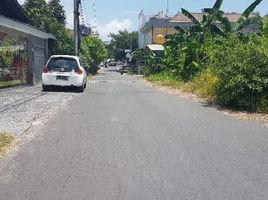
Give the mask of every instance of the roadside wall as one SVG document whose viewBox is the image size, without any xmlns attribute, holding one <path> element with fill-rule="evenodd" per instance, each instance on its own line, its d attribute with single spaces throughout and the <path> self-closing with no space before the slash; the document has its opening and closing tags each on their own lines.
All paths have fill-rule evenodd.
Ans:
<svg viewBox="0 0 268 200">
<path fill-rule="evenodd" d="M 48 40 L 44 39 L 38 38 L 29 34 L 25 34 L 25 33 L 2 26 L 0 26 L 0 86 L 14 85 L 25 84 L 37 84 L 41 82 L 41 77 L 42 69 L 45 65 L 46 61 L 48 58 Z"/>
</svg>

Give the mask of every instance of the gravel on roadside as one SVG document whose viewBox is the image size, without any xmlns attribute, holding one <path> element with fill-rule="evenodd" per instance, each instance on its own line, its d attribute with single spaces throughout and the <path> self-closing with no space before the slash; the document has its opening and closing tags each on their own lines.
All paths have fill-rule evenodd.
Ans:
<svg viewBox="0 0 268 200">
<path fill-rule="evenodd" d="M 31 127 L 36 126 L 42 124 L 47 120 L 53 116 L 56 112 L 64 107 L 68 101 L 69 101 L 79 94 L 72 91 L 62 91 L 42 92 L 41 86 L 19 86 L 19 87 L 4 89 L 0 90 L 0 132 L 8 133 L 16 136 L 20 136 Z"/>
</svg>

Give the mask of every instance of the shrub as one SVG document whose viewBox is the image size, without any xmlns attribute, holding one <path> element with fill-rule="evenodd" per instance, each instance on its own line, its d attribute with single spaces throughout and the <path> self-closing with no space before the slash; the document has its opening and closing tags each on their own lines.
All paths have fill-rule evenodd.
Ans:
<svg viewBox="0 0 268 200">
<path fill-rule="evenodd" d="M 164 64 L 163 66 L 163 61 L 161 57 L 158 57 L 152 54 L 151 54 L 149 55 L 148 55 L 147 59 L 147 63 L 145 65 L 144 71 L 144 75 L 147 76 L 154 74 L 161 73 L 165 68 Z"/>
<path fill-rule="evenodd" d="M 210 101 L 212 101 L 216 99 L 216 95 L 218 87 L 219 82 L 219 78 L 210 70 L 207 70 L 202 72 L 191 81 L 184 84 L 182 88 L 183 90 L 184 91 L 194 93 L 198 96 L 206 99 Z"/>
<path fill-rule="evenodd" d="M 245 40 L 242 40 L 237 34 L 233 34 L 224 39 L 222 45 L 215 45 L 209 53 L 209 58 L 208 65 L 219 78 L 219 84 L 217 92 L 217 102 L 223 105 L 241 109 L 246 109 L 251 111 L 268 112 L 268 55 L 265 50 L 263 39 L 257 36 L 251 36 Z"/>
</svg>

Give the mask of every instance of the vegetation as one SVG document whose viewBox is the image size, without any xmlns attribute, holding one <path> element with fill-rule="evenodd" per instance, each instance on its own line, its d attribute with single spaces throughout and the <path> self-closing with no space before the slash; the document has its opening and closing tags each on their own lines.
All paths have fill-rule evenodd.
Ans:
<svg viewBox="0 0 268 200">
<path fill-rule="evenodd" d="M 27 14 L 33 25 L 42 30 L 53 34 L 57 37 L 53 45 L 53 50 L 52 54 L 74 54 L 74 47 L 73 32 L 65 27 L 66 25 L 66 16 L 65 11 L 59 0 L 50 0 L 48 3 L 44 0 L 26 0 L 23 7 Z M 97 67 L 100 63 L 102 61 L 107 58 L 107 51 L 103 42 L 99 38 L 95 37 L 88 36 L 81 39 L 81 56 L 84 66 L 87 67 L 88 72 L 96 73 Z"/>
<path fill-rule="evenodd" d="M 12 80 L 10 81 L 0 81 L 0 88 L 6 87 L 13 86 L 21 84 L 21 80 Z"/>
<path fill-rule="evenodd" d="M 4 156 L 11 148 L 15 146 L 15 138 L 12 136 L 8 134 L 4 133 L 0 133 L 0 157 Z"/>
<path fill-rule="evenodd" d="M 81 57 L 84 65 L 87 69 L 90 72 L 94 74 L 97 72 L 98 65 L 107 58 L 107 51 L 105 46 L 103 42 L 98 37 L 92 36 L 89 36 L 82 38 L 81 47 Z"/>
<path fill-rule="evenodd" d="M 34 26 L 46 32 L 54 34 L 56 36 L 56 40 L 54 44 L 53 54 L 74 54 L 74 46 L 73 35 L 69 30 L 65 28 L 66 18 L 65 12 L 59 0 L 50 0 L 48 4 L 45 0 L 26 0 L 23 6 L 24 10 Z"/>
<path fill-rule="evenodd" d="M 126 30 L 122 31 L 120 31 L 116 34 L 112 33 L 110 33 L 111 42 L 107 46 L 108 53 L 111 59 L 112 58 L 113 58 L 117 60 L 122 60 L 126 58 L 126 55 L 125 50 L 129 50 L 134 51 L 137 49 L 138 49 L 138 32 L 134 31 L 133 32 L 129 32 Z"/>
<path fill-rule="evenodd" d="M 223 45 L 214 45 L 210 53 L 210 57 L 207 63 L 209 66 L 220 79 L 218 88 L 217 89 L 217 102 L 224 105 L 250 110 L 259 111 L 268 111 L 268 60 L 268 55 L 264 47 L 263 39 L 255 35 L 248 37 L 246 41 L 241 40 L 236 34 L 232 34 L 223 40 Z"/>
<path fill-rule="evenodd" d="M 182 13 L 190 19 L 193 23 L 189 30 L 185 30 L 181 27 L 177 27 L 178 33 L 168 36 L 166 41 L 164 57 L 161 58 L 156 56 L 152 53 L 147 56 L 146 68 L 144 72 L 148 79 L 159 82 L 165 85 L 176 87 L 189 92 L 193 92 L 202 97 L 222 105 L 238 109 L 243 109 L 251 111 L 264 112 L 268 112 L 268 19 L 267 15 L 262 22 L 260 16 L 250 15 L 262 0 L 255 0 L 242 14 L 239 20 L 235 24 L 231 24 L 220 9 L 224 0 L 217 0 L 212 8 L 205 8 L 204 10 L 207 14 L 203 16 L 203 20 L 200 23 L 188 10 L 182 9 Z M 258 34 L 246 35 L 242 34 L 242 29 L 252 23 L 257 23 L 262 29 L 262 33 Z M 222 26 L 215 26 L 218 22 Z"/>
</svg>

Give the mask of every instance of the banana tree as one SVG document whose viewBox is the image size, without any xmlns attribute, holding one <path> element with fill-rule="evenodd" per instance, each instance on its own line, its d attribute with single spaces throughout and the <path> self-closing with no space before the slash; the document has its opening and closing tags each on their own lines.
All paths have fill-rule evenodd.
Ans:
<svg viewBox="0 0 268 200">
<path fill-rule="evenodd" d="M 261 24 L 261 17 L 257 16 L 250 16 L 251 14 L 255 9 L 262 1 L 263 0 L 256 0 L 242 13 L 241 17 L 238 20 L 236 24 L 234 25 L 233 30 L 234 31 L 238 31 L 242 30 L 242 29 L 250 24 L 255 23 Z"/>
<path fill-rule="evenodd" d="M 183 14 L 189 18 L 193 23 L 189 30 L 191 34 L 199 35 L 199 38 L 201 35 L 201 40 L 205 38 L 207 34 L 211 36 L 216 36 L 218 35 L 223 36 L 230 32 L 235 32 L 239 31 L 250 24 L 255 23 L 261 24 L 261 17 L 255 16 L 250 16 L 251 14 L 255 9 L 262 1 L 263 0 L 255 0 L 242 14 L 238 21 L 233 26 L 231 23 L 228 19 L 228 18 L 224 16 L 224 12 L 220 10 L 223 0 L 217 0 L 212 8 L 206 8 L 202 10 L 206 13 L 208 14 L 205 15 L 204 13 L 202 21 L 198 21 L 190 12 L 184 9 L 182 9 L 182 14 Z M 221 23 L 221 27 L 217 26 L 215 22 Z"/>
<path fill-rule="evenodd" d="M 176 72 L 180 79 L 184 80 L 188 80 L 197 73 L 200 69 L 200 63 L 202 59 L 202 44 L 200 44 L 196 37 L 192 35 L 188 35 L 187 32 L 186 32 L 182 30 L 180 33 L 174 34 L 167 37 L 165 48 L 165 55 L 164 60 L 163 60 L 165 64 L 172 72 Z"/>
<path fill-rule="evenodd" d="M 223 13 L 220 9 L 223 2 L 223 0 L 217 0 L 212 8 L 205 8 L 204 11 L 208 14 L 204 14 L 203 17 L 202 21 L 200 21 L 193 16 L 190 12 L 185 9 L 182 8 L 182 14 L 183 14 L 190 19 L 193 23 L 189 30 L 190 34 L 199 37 L 201 43 L 207 36 L 209 36 L 222 35 L 223 37 L 224 33 L 224 32 L 220 27 L 215 24 L 216 21 L 221 21 L 223 14 Z"/>
</svg>

